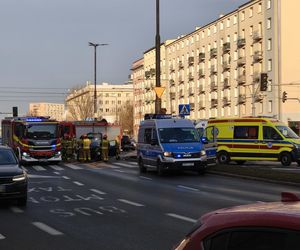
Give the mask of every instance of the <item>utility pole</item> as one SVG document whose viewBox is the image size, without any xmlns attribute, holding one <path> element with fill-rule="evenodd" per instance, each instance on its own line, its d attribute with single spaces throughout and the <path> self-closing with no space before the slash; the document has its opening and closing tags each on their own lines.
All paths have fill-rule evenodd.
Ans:
<svg viewBox="0 0 300 250">
<path fill-rule="evenodd" d="M 157 87 L 161 87 L 160 78 L 161 73 L 160 70 L 160 30 L 159 7 L 159 0 L 156 0 L 156 39 L 156 82 L 155 86 Z M 155 113 L 160 113 L 161 107 L 161 99 L 156 93 L 155 106 Z"/>
</svg>

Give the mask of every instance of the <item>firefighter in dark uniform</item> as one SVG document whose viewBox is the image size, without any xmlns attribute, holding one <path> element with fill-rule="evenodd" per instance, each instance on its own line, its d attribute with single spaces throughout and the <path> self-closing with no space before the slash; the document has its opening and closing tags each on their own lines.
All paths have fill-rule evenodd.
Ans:
<svg viewBox="0 0 300 250">
<path fill-rule="evenodd" d="M 64 136 L 61 141 L 62 151 L 62 160 L 65 161 L 67 160 L 67 143 L 68 145 L 67 140 L 68 135 L 66 134 L 64 134 Z"/>
<path fill-rule="evenodd" d="M 115 140 L 116 144 L 115 145 L 116 151 L 115 149 L 116 159 L 119 160 L 120 158 L 120 139 L 118 135 Z"/>
<path fill-rule="evenodd" d="M 101 148 L 102 154 L 102 158 L 104 162 L 107 162 L 108 161 L 109 147 L 109 141 L 107 139 L 107 135 L 104 135 L 103 138 Z"/>
<path fill-rule="evenodd" d="M 77 157 L 79 161 L 83 161 L 84 160 L 83 153 L 83 134 L 77 141 L 77 146 L 76 144 L 77 148 Z"/>
</svg>

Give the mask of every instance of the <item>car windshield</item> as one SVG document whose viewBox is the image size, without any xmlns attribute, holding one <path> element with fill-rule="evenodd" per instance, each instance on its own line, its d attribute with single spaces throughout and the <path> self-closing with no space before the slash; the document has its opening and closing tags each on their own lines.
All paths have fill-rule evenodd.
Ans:
<svg viewBox="0 0 300 250">
<path fill-rule="evenodd" d="M 3 165 L 13 165 L 17 164 L 17 161 L 12 151 L 10 150 L 6 150 L 8 149 L 2 150 L 0 148 L 0 166 Z"/>
<path fill-rule="evenodd" d="M 198 133 L 195 128 L 163 128 L 159 129 L 159 134 L 160 142 L 163 143 L 185 143 L 198 142 L 200 141 Z"/>
<path fill-rule="evenodd" d="M 285 138 L 298 139 L 299 139 L 299 137 L 292 129 L 287 126 L 276 126 L 276 127 Z"/>
<path fill-rule="evenodd" d="M 27 125 L 26 129 L 27 129 L 25 136 L 29 139 L 52 139 L 57 137 L 57 125 L 55 124 L 29 124 L 31 125 Z"/>
</svg>

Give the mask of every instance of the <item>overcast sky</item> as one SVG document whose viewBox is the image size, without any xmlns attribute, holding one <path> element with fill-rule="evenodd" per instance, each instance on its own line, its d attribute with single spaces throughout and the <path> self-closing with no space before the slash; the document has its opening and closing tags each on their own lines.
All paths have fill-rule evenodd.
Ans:
<svg viewBox="0 0 300 250">
<path fill-rule="evenodd" d="M 18 106 L 21 114 L 27 112 L 29 102 L 56 102 L 63 103 L 64 95 L 68 88 L 82 84 L 89 80 L 93 81 L 93 48 L 88 46 L 88 42 L 103 43 L 109 43 L 109 46 L 100 47 L 97 54 L 98 65 L 97 74 L 98 82 L 107 82 L 115 84 L 121 84 L 127 81 L 132 62 L 142 57 L 143 52 L 155 45 L 155 0 L 16 0 L 0 0 L 0 103 L 0 112 L 11 111 L 11 106 Z M 192 32 L 196 26 L 202 26 L 218 18 L 220 14 L 232 11 L 248 0 L 160 0 L 161 41 L 174 38 Z"/>
</svg>

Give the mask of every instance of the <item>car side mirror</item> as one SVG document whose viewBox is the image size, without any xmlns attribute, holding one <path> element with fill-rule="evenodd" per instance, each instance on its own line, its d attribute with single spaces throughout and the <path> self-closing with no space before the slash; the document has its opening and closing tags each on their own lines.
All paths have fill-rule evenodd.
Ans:
<svg viewBox="0 0 300 250">
<path fill-rule="evenodd" d="M 201 142 L 204 144 L 208 144 L 208 138 L 206 137 L 201 137 Z"/>
<path fill-rule="evenodd" d="M 153 145 L 158 145 L 158 140 L 156 139 L 151 139 L 151 140 L 150 144 Z"/>
</svg>

